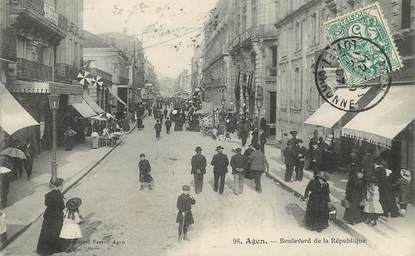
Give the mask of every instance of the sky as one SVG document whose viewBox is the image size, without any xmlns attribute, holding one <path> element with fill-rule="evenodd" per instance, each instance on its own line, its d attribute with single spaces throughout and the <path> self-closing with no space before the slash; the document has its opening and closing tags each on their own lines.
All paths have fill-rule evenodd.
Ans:
<svg viewBox="0 0 415 256">
<path fill-rule="evenodd" d="M 159 77 L 177 77 L 182 70 L 186 69 L 190 69 L 190 62 L 193 55 L 194 47 L 196 47 L 201 39 L 201 34 L 203 22 L 207 19 L 210 10 L 214 8 L 217 0 L 84 0 L 84 29 L 95 34 L 107 32 L 124 32 L 142 38 L 146 55 L 154 66 Z"/>
</svg>

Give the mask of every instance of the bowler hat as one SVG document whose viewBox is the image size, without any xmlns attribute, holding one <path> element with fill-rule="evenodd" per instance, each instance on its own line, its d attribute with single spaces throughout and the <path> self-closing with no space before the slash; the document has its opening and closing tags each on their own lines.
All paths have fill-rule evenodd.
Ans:
<svg viewBox="0 0 415 256">
<path fill-rule="evenodd" d="M 201 152 L 202 150 L 203 149 L 199 146 L 198 145 L 195 149 L 196 152 Z"/>
<path fill-rule="evenodd" d="M 225 149 L 221 146 L 217 146 L 216 149 L 216 151 L 221 149 Z"/>
<path fill-rule="evenodd" d="M 64 180 L 62 178 L 58 178 L 53 182 L 51 181 L 50 183 L 55 186 L 57 187 L 61 185 L 62 185 Z"/>
<path fill-rule="evenodd" d="M 79 198 L 72 198 L 68 200 L 66 204 L 66 208 L 70 210 L 74 210 L 78 209 L 81 204 L 82 204 L 82 200 Z"/>
<path fill-rule="evenodd" d="M 293 130 L 289 132 L 291 133 L 289 134 L 294 135 L 295 134 L 296 136 L 297 132 L 298 131 Z"/>
<path fill-rule="evenodd" d="M 186 185 L 183 185 L 182 188 L 183 191 L 190 191 L 190 186 Z"/>
</svg>

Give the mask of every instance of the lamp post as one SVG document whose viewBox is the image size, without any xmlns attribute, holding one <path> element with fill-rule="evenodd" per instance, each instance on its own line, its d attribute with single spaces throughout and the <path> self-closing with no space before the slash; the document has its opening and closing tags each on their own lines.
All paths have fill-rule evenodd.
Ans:
<svg viewBox="0 0 415 256">
<path fill-rule="evenodd" d="M 263 105 L 263 89 L 260 85 L 259 87 L 258 85 L 257 90 L 255 101 L 258 111 L 258 121 L 257 125 L 258 139 L 258 145 L 260 145 L 260 118 L 261 114 L 260 111 Z"/>
<path fill-rule="evenodd" d="M 53 94 L 49 94 L 51 95 L 48 95 L 49 100 L 50 108 L 52 111 L 52 162 L 52 174 L 51 181 L 52 183 L 56 181 L 57 177 L 57 162 L 56 158 L 57 140 L 57 135 L 56 114 L 59 107 L 59 99 L 60 99 L 59 95 Z"/>
</svg>

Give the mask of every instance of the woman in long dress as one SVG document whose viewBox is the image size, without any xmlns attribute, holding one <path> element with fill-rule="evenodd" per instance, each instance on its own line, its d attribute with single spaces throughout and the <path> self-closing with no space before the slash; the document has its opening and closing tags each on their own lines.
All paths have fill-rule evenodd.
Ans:
<svg viewBox="0 0 415 256">
<path fill-rule="evenodd" d="M 37 253 L 40 255 L 50 255 L 56 253 L 61 252 L 61 241 L 59 237 L 62 228 L 63 222 L 63 210 L 65 207 L 63 196 L 61 192 L 63 181 L 63 179 L 58 179 L 52 184 L 52 190 L 45 195 L 45 201 L 46 209 L 43 216 L 44 217 L 39 238 L 37 246 Z"/>
<path fill-rule="evenodd" d="M 328 227 L 329 212 L 328 208 L 328 204 L 330 201 L 330 194 L 329 185 L 323 177 L 322 172 L 317 171 L 314 177 L 308 184 L 306 188 L 304 197 L 309 200 L 308 201 L 305 216 L 305 226 L 312 230 L 320 232 L 324 229 Z"/>
<path fill-rule="evenodd" d="M 363 213 L 363 208 L 361 205 L 361 203 L 364 199 L 366 195 L 366 184 L 363 179 L 363 173 L 359 171 L 351 170 L 351 174 L 347 183 L 346 188 L 346 195 L 345 199 L 348 200 L 349 204 L 347 208 L 345 209 L 344 220 L 348 223 L 352 225 L 362 222 L 365 220 Z"/>
</svg>

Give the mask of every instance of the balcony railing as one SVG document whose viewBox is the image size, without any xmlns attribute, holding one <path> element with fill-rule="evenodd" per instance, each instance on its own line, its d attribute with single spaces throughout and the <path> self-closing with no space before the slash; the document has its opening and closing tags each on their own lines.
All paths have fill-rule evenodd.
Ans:
<svg viewBox="0 0 415 256">
<path fill-rule="evenodd" d="M 56 11 L 55 8 L 45 2 L 45 0 L 10 0 L 11 11 L 16 14 L 18 14 L 22 12 L 37 17 L 37 19 L 42 19 L 42 23 L 47 24 L 53 24 L 52 27 L 61 29 L 66 32 L 68 31 L 68 19 L 64 16 Z"/>
<path fill-rule="evenodd" d="M 53 79 L 52 72 L 52 67 L 37 63 L 26 59 L 19 58 L 17 59 L 16 68 L 17 78 L 20 79 L 24 80 L 41 81 L 50 81 Z"/>
<path fill-rule="evenodd" d="M 263 25 L 254 26 L 236 36 L 230 43 L 229 45 L 230 49 L 232 49 L 237 46 L 237 45 L 248 41 L 252 41 L 264 38 L 274 38 L 278 36 L 277 30 L 274 26 L 274 24 L 261 24 Z"/>
<path fill-rule="evenodd" d="M 75 68 L 71 65 L 61 63 L 57 63 L 55 66 L 55 80 L 57 81 L 70 82 L 75 79 L 76 79 L 77 73 L 78 73 L 76 68 Z"/>
</svg>

